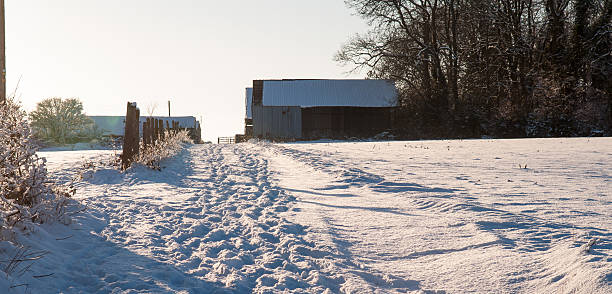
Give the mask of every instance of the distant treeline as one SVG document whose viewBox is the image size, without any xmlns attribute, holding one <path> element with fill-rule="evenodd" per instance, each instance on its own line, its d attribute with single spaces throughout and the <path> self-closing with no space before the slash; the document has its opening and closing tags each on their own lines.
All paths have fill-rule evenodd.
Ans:
<svg viewBox="0 0 612 294">
<path fill-rule="evenodd" d="M 336 54 L 336 60 L 350 65 L 357 69 L 367 69 L 369 77 L 395 80 L 400 93 L 401 110 L 396 123 L 398 133 L 404 137 L 420 138 L 453 137 L 527 137 L 612 135 L 612 0 L 494 0 L 486 1 L 464 0 L 345 0 L 348 6 L 370 22 L 370 33 L 355 36 Z"/>
</svg>

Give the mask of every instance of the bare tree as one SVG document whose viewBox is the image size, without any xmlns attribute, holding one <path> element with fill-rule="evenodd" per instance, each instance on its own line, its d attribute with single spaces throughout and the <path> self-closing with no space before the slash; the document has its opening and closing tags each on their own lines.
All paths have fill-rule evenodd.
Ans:
<svg viewBox="0 0 612 294">
<path fill-rule="evenodd" d="M 37 136 L 44 140 L 61 144 L 65 144 L 70 140 L 80 135 L 80 132 L 84 131 L 93 124 L 93 121 L 84 114 L 82 102 L 76 98 L 70 98 L 66 99 L 58 98 L 48 98 L 38 103 L 35 110 L 31 112 L 29 116 L 31 121 L 31 125 Z"/>
<path fill-rule="evenodd" d="M 146 109 L 146 113 L 147 113 L 149 117 L 152 117 L 158 107 L 158 103 L 156 102 L 150 101 L 152 102 L 147 103 L 145 107 Z"/>
<path fill-rule="evenodd" d="M 347 5 L 370 23 L 370 32 L 355 36 L 336 53 L 335 60 L 354 69 L 366 69 L 369 77 L 395 80 L 401 95 L 400 100 L 406 119 L 415 122 L 404 127 L 421 129 L 433 136 L 449 136 L 469 122 L 474 128 L 472 136 L 490 132 L 480 128 L 514 128 L 512 137 L 523 134 L 530 118 L 576 120 L 578 112 L 595 112 L 607 108 L 608 121 L 612 124 L 612 63 L 612 0 L 501 0 L 483 1 L 461 0 L 345 0 Z M 449 132 L 433 133 L 432 125 Z M 585 123 L 576 121 L 573 126 L 580 128 Z M 589 124 L 601 124 L 593 119 Z"/>
</svg>

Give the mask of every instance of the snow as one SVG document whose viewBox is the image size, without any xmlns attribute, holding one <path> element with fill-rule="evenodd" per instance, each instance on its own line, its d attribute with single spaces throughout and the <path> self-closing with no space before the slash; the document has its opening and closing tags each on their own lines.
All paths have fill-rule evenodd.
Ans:
<svg viewBox="0 0 612 294">
<path fill-rule="evenodd" d="M 93 142 L 89 143 L 79 142 L 81 143 L 70 144 L 66 144 L 61 146 L 47 147 L 40 149 L 41 152 L 65 151 L 73 151 L 94 150 L 111 150 L 114 148 L 108 144 L 101 144 L 97 142 Z"/>
<path fill-rule="evenodd" d="M 247 143 L 232 145 L 193 145 L 173 159 L 164 162 L 161 173 L 138 166 L 124 173 L 104 165 L 84 173 L 84 180 L 77 184 L 77 198 L 88 210 L 74 214 L 71 224 L 44 224 L 35 232 L 17 237 L 21 243 L 29 246 L 30 252 L 46 251 L 42 258 L 21 266 L 31 265 L 25 273 L 0 279 L 0 287 L 23 285 L 9 289 L 11 293 L 83 292 L 174 293 L 248 292 L 345 293 L 464 292 L 487 293 L 612 293 L 612 176 L 612 138 L 577 138 L 571 139 L 477 140 L 390 142 L 326 142 L 281 144 Z M 113 155 L 113 150 L 45 152 L 52 175 L 66 182 L 87 168 L 81 161 L 100 162 Z M 0 241 L 1 259 L 10 259 L 14 244 Z M 596 242 L 587 250 L 590 240 Z"/>
</svg>

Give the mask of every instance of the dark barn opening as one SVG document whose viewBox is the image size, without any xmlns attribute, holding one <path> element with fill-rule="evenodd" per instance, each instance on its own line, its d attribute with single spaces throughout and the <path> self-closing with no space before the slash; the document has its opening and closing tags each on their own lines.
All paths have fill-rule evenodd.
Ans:
<svg viewBox="0 0 612 294">
<path fill-rule="evenodd" d="M 391 129 L 392 125 L 392 114 L 393 108 L 369 107 L 311 107 L 307 108 L 302 108 L 302 139 L 319 139 L 323 138 L 340 139 L 354 137 L 362 138 L 371 137 L 383 131 Z"/>
</svg>

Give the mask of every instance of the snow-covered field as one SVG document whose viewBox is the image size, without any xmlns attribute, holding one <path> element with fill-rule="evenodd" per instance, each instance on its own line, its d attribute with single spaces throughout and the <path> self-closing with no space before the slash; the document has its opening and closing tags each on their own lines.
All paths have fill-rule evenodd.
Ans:
<svg viewBox="0 0 612 294">
<path fill-rule="evenodd" d="M 177 157 L 164 163 L 161 173 L 137 166 L 124 174 L 110 168 L 100 168 L 77 184 L 77 198 L 89 209 L 74 216 L 71 225 L 44 225 L 36 232 L 19 238 L 30 252 L 49 251 L 42 259 L 21 264 L 30 267 L 0 285 L 13 287 L 9 292 L 53 293 L 125 292 L 130 293 L 298 292 L 321 293 L 423 292 L 428 293 L 612 293 L 612 138 L 549 139 L 380 142 L 328 142 L 284 144 L 250 143 L 231 145 L 198 145 L 189 147 Z M 63 151 L 41 153 L 48 158 L 52 175 L 65 181 L 81 171 L 83 158 L 95 161 L 110 156 L 113 151 Z M 13 246 L 4 241 L 1 252 L 4 259 Z M 588 251 L 587 242 L 597 240 Z"/>
</svg>

